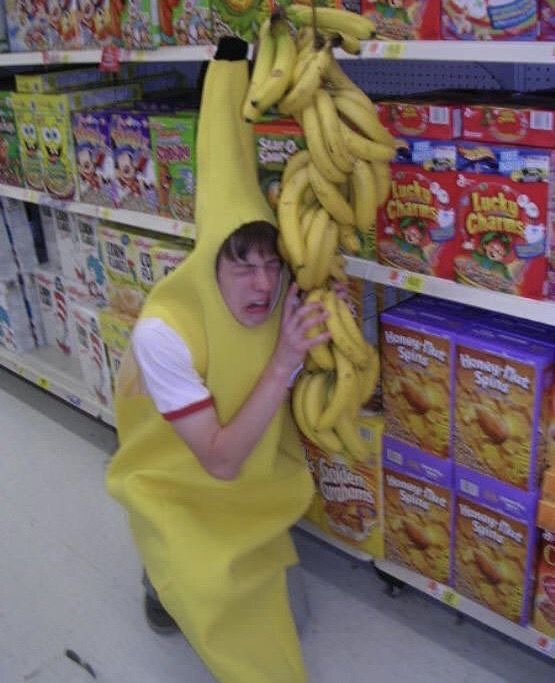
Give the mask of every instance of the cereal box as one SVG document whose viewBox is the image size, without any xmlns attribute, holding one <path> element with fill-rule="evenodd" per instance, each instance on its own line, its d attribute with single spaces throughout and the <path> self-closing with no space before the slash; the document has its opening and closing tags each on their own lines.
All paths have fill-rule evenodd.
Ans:
<svg viewBox="0 0 555 683">
<path fill-rule="evenodd" d="M 426 453 L 446 460 L 450 454 L 451 430 L 451 412 L 450 399 L 454 365 L 455 335 L 462 323 L 439 311 L 426 311 L 408 304 L 381 314 L 381 339 L 382 385 L 386 433 Z"/>
<path fill-rule="evenodd" d="M 547 107 L 514 105 L 496 105 L 477 103 L 463 106 L 463 137 L 468 140 L 523 145 L 548 148 L 555 146 L 555 112 Z"/>
<path fill-rule="evenodd" d="M 160 0 L 159 4 L 161 35 L 162 43 L 168 45 L 203 45 L 212 43 L 212 20 L 209 0 Z"/>
<path fill-rule="evenodd" d="M 151 148 L 149 122 L 148 115 L 130 112 L 113 113 L 110 118 L 110 134 L 115 166 L 115 199 L 117 207 L 138 211 L 154 213 L 158 213 L 158 191 L 153 162 Z"/>
<path fill-rule="evenodd" d="M 539 500 L 538 517 L 540 540 L 538 559 L 536 589 L 534 599 L 533 626 L 549 637 L 555 638 L 555 500 Z M 548 516 L 551 521 L 550 525 L 547 520 Z"/>
<path fill-rule="evenodd" d="M 81 47 L 86 48 L 103 47 L 111 44 L 112 40 L 110 0 L 77 0 L 79 12 L 79 28 Z"/>
<path fill-rule="evenodd" d="M 25 186 L 31 189 L 42 191 L 44 187 L 42 169 L 41 150 L 39 142 L 39 133 L 35 118 L 36 103 L 32 95 L 14 93 L 11 98 L 15 121 L 20 153 L 20 158 Z"/>
<path fill-rule="evenodd" d="M 111 380 L 107 354 L 104 343 L 100 334 L 99 311 L 93 306 L 88 306 L 72 304 L 72 312 L 76 333 L 78 355 L 85 385 L 90 395 L 102 405 L 111 406 Z"/>
<path fill-rule="evenodd" d="M 0 280 L 0 346 L 10 351 L 20 353 L 32 350 L 35 344 L 21 288 L 17 280 Z"/>
<path fill-rule="evenodd" d="M 17 279 L 17 274 L 18 270 L 13 251 L 10 234 L 3 218 L 2 212 L 0 210 L 0 280 L 8 280 Z"/>
<path fill-rule="evenodd" d="M 41 305 L 38 293 L 35 273 L 20 273 L 18 277 L 25 304 L 34 342 L 37 347 L 47 345 L 44 324 L 42 318 Z"/>
<path fill-rule="evenodd" d="M 476 326 L 457 334 L 454 393 L 454 456 L 457 463 L 525 490 L 534 490 L 538 485 L 546 460 L 548 422 L 553 372 L 553 350 L 547 347 L 508 333 Z"/>
<path fill-rule="evenodd" d="M 17 133 L 16 121 L 11 101 L 12 92 L 0 92 L 0 183 L 22 187 L 24 183 L 23 169 L 21 164 L 18 138 Z"/>
<path fill-rule="evenodd" d="M 77 0 L 47 0 L 48 16 L 48 49 L 55 50 L 64 50 L 73 49 L 81 47 L 81 43 L 79 27 L 79 10 Z"/>
<path fill-rule="evenodd" d="M 128 49 L 148 49 L 160 47 L 160 29 L 158 9 L 158 0 L 110 0 L 110 9 L 112 20 L 112 32 L 116 45 Z"/>
<path fill-rule="evenodd" d="M 48 49 L 48 35 L 49 27 L 48 6 L 46 0 L 4 0 L 7 19 L 8 39 L 11 52 L 31 51 Z"/>
<path fill-rule="evenodd" d="M 301 127 L 293 120 L 286 120 L 256 123 L 254 129 L 258 170 L 259 184 L 271 207 L 276 211 L 280 192 L 280 179 L 289 158 L 299 151 L 306 148 L 306 141 Z"/>
<path fill-rule="evenodd" d="M 79 240 L 75 222 L 75 214 L 66 211 L 61 209 L 53 209 L 53 215 L 56 239 L 62 274 L 71 280 L 78 279 L 81 267 Z"/>
<path fill-rule="evenodd" d="M 135 254 L 131 244 L 133 233 L 108 226 L 102 225 L 97 229 L 101 247 L 101 253 L 107 279 L 107 292 L 109 304 L 118 311 L 132 317 L 138 317 L 144 298 L 144 293 L 139 284 L 138 264 L 135 259 Z"/>
<path fill-rule="evenodd" d="M 157 179 L 160 215 L 186 221 L 194 221 L 194 204 L 196 184 L 196 135 L 197 117 L 194 113 L 166 116 L 153 116 L 149 117 L 152 147 Z"/>
<path fill-rule="evenodd" d="M 2 3 L 0 9 L 0 52 L 5 52 L 9 51 L 8 40 L 7 26 L 6 11 L 5 5 L 6 4 Z"/>
<path fill-rule="evenodd" d="M 375 23 L 377 36 L 381 38 L 387 38 L 397 40 L 432 40 L 440 38 L 440 0 L 403 0 L 399 2 L 391 0 L 361 0 L 361 13 Z"/>
<path fill-rule="evenodd" d="M 165 277 L 182 263 L 192 250 L 192 246 L 183 242 L 172 241 L 160 245 L 156 245 L 152 248 L 150 253 L 152 265 L 152 270 L 154 283 L 156 283 Z"/>
<path fill-rule="evenodd" d="M 361 434 L 372 443 L 371 454 L 367 462 L 355 462 L 342 455 L 329 455 L 310 442 L 305 441 L 305 451 L 316 488 L 316 493 L 311 506 L 306 514 L 306 518 L 321 528 L 325 533 L 346 543 L 374 557 L 383 557 L 383 526 L 381 496 L 381 469 L 380 460 L 383 417 L 361 417 Z"/>
<path fill-rule="evenodd" d="M 66 291 L 66 282 L 63 276 L 52 271 L 47 268 L 42 267 L 35 270 L 35 279 L 39 297 L 47 344 L 60 351 L 67 356 L 75 355 L 77 350 L 75 335 L 75 331 L 71 313 L 70 301 Z"/>
<path fill-rule="evenodd" d="M 157 247 L 163 247 L 166 241 L 160 235 L 150 234 L 143 232 L 135 234 L 130 233 L 130 248 L 139 286 L 145 297 L 155 284 L 152 256 L 153 250 Z"/>
<path fill-rule="evenodd" d="M 86 67 L 88 68 L 72 69 L 41 73 L 15 74 L 16 89 L 18 93 L 25 93 L 32 94 L 43 93 L 43 94 L 63 91 L 69 88 L 88 87 L 97 86 L 101 84 L 109 84 L 111 76 L 109 74 L 102 72 L 96 67 Z"/>
<path fill-rule="evenodd" d="M 535 523 L 538 492 L 527 493 L 470 470 L 457 467 L 455 475 L 456 495 L 454 533 L 455 553 L 453 579 L 453 586 L 458 593 L 482 604 L 512 621 L 524 625 L 528 622 L 532 597 L 536 543 L 536 532 Z"/>
<path fill-rule="evenodd" d="M 23 202 L 9 197 L 0 197 L 0 203 L 4 226 L 7 231 L 14 259 L 18 269 L 24 272 L 32 272 L 39 262 L 37 245 L 42 240 L 42 235 L 37 235 L 37 226 L 29 221 L 26 206 Z"/>
<path fill-rule="evenodd" d="M 392 182 L 390 196 L 379 210 L 377 219 L 378 259 L 381 263 L 451 279 L 453 275 L 453 259 L 456 249 L 457 234 L 455 216 L 456 198 L 458 191 L 456 184 L 457 148 L 455 142 L 398 137 L 397 155 L 392 167 Z"/>
<path fill-rule="evenodd" d="M 100 111 L 92 111 L 81 113 L 73 113 L 72 122 L 78 177 L 78 189 L 80 201 L 105 206 L 115 206 L 115 176 L 114 161 L 110 141 L 109 113 Z"/>
<path fill-rule="evenodd" d="M 383 470 L 384 522 L 385 558 L 444 584 L 450 584 L 452 549 L 451 535 L 453 506 L 452 475 L 452 463 L 427 456 L 394 439 L 384 436 L 382 456 Z"/>
<path fill-rule="evenodd" d="M 462 129 L 461 106 L 457 104 L 442 103 L 441 100 L 430 102 L 416 98 L 396 99 L 389 98 L 375 103 L 377 114 L 382 124 L 395 136 L 425 137 L 425 138 L 450 140 L 460 137 Z"/>
<path fill-rule="evenodd" d="M 211 10 L 213 39 L 216 44 L 220 37 L 227 35 L 235 35 L 249 42 L 256 42 L 260 26 L 272 11 L 271 0 L 254 0 L 250 3 L 239 0 L 211 0 Z"/>
<path fill-rule="evenodd" d="M 555 40 L 555 3 L 551 0 L 539 0 L 539 6 L 538 6 L 540 22 L 539 35 L 539 39 L 551 41 Z"/>
<path fill-rule="evenodd" d="M 108 299 L 106 275 L 100 252 L 100 244 L 98 236 L 98 219 L 86 216 L 75 215 L 75 224 L 79 245 L 79 251 L 78 260 L 80 265 L 78 275 L 79 281 L 86 287 L 90 301 L 99 306 L 105 305 Z"/>
<path fill-rule="evenodd" d="M 552 175 L 555 162 L 553 151 L 527 148 L 494 146 L 460 141 L 458 145 L 458 162 L 460 171 L 456 180 L 460 190 L 458 201 L 458 217 L 460 236 L 455 263 L 455 279 L 464 283 L 540 299 L 544 293 L 547 270 L 547 253 L 551 220 L 550 204 L 553 191 Z"/>
<path fill-rule="evenodd" d="M 101 336 L 107 349 L 112 385 L 114 387 L 116 377 L 120 367 L 123 356 L 129 344 L 132 332 L 136 319 L 125 315 L 111 308 L 105 308 L 100 311 L 99 317 Z"/>
<path fill-rule="evenodd" d="M 538 13 L 536 0 L 486 0 L 442 0 L 441 11 L 441 38 L 449 40 L 536 40 L 538 35 Z"/>
</svg>

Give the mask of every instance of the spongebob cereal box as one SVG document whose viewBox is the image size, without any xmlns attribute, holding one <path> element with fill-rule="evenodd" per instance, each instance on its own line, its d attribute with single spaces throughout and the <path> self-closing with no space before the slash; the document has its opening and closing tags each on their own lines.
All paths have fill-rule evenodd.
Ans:
<svg viewBox="0 0 555 683">
<path fill-rule="evenodd" d="M 467 326 L 465 333 L 457 332 L 453 399 L 454 405 L 454 457 L 457 463 L 524 490 L 533 490 L 537 488 L 547 457 L 547 434 L 550 415 L 551 390 L 553 378 L 553 349 L 541 344 L 534 344 L 531 340 L 504 332 L 477 326 Z"/>
<path fill-rule="evenodd" d="M 454 536 L 455 549 L 454 556 L 453 587 L 461 594 L 485 606 L 512 621 L 524 625 L 528 622 L 532 598 L 536 544 L 536 531 L 535 522 L 538 492 L 526 493 L 513 487 L 458 466 L 455 475 L 456 500 L 455 507 Z"/>
<path fill-rule="evenodd" d="M 385 558 L 446 585 L 450 582 L 452 562 L 452 540 L 451 535 L 453 508 L 453 479 L 452 463 L 428 456 L 396 440 L 385 436 L 382 453 L 383 463 L 384 533 Z"/>
<path fill-rule="evenodd" d="M 361 13 L 375 23 L 377 36 L 381 38 L 387 38 L 397 40 L 429 40 L 440 39 L 440 0 L 361 0 Z"/>
<path fill-rule="evenodd" d="M 305 451 L 316 488 L 316 494 L 306 516 L 307 520 L 317 525 L 327 534 L 375 558 L 383 556 L 383 543 L 381 491 L 381 470 L 380 459 L 383 425 L 383 418 L 379 416 L 360 416 L 361 435 L 372 444 L 370 456 L 366 462 L 354 462 L 343 455 L 329 455 L 310 442 L 305 440 Z"/>
<path fill-rule="evenodd" d="M 42 170 L 41 151 L 39 143 L 39 133 L 35 118 L 36 103 L 31 95 L 13 93 L 12 101 L 20 152 L 20 157 L 25 185 L 30 189 L 39 190 L 44 190 Z"/>
</svg>

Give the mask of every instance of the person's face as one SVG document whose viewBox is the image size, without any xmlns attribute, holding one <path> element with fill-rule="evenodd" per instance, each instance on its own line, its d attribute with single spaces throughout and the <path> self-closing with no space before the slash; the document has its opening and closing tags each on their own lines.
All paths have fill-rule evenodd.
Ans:
<svg viewBox="0 0 555 683">
<path fill-rule="evenodd" d="M 250 251 L 244 260 L 230 260 L 224 256 L 220 260 L 217 276 L 220 289 L 225 303 L 236 320 L 246 327 L 254 327 L 263 323 L 269 318 L 280 287 L 282 262 L 279 256 L 274 252 L 261 254 L 254 250 Z"/>
<path fill-rule="evenodd" d="M 490 260 L 499 262 L 503 261 L 505 255 L 505 251 L 501 243 L 497 241 L 492 241 L 485 247 L 485 251 L 487 255 Z"/>
<path fill-rule="evenodd" d="M 422 241 L 422 237 L 420 232 L 415 226 L 409 226 L 405 231 L 405 239 L 409 244 L 418 245 Z"/>
</svg>

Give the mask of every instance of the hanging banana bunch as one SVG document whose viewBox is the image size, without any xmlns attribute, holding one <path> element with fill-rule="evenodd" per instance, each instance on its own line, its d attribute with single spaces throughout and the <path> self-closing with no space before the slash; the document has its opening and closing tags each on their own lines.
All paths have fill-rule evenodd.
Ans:
<svg viewBox="0 0 555 683">
<path fill-rule="evenodd" d="M 367 40 L 375 34 L 375 26 L 366 18 L 348 11 L 294 4 L 270 18 L 262 25 L 251 83 L 243 108 L 243 117 L 249 121 L 256 121 L 273 106 L 283 115 L 294 117 L 304 130 L 307 148 L 290 157 L 281 179 L 281 192 L 278 204 L 279 250 L 290 266 L 299 287 L 308 293 L 306 302 L 319 302 L 329 314 L 324 324 L 308 331 L 312 337 L 328 329 L 330 341 L 310 349 L 303 373 L 298 378 L 293 393 L 293 412 L 298 426 L 305 436 L 329 454 L 344 453 L 357 460 L 367 459 L 368 445 L 361 437 L 358 422 L 359 411 L 374 392 L 379 376 L 379 358 L 375 349 L 366 342 L 348 306 L 333 290 L 333 281 L 346 281 L 344 253 L 357 254 L 360 250 L 359 234 L 374 234 L 378 208 L 388 198 L 391 179 L 389 163 L 395 155 L 395 140 L 379 121 L 373 103 L 344 73 L 334 58 L 332 48 L 338 46 L 350 53 L 359 54 L 361 40 Z M 298 28 L 295 37 L 291 33 L 288 20 Z"/>
</svg>

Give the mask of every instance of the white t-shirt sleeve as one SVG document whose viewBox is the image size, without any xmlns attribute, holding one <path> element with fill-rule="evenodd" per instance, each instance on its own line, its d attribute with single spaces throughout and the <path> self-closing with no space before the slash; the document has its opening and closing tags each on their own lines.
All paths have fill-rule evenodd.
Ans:
<svg viewBox="0 0 555 683">
<path fill-rule="evenodd" d="M 143 376 L 147 391 L 164 418 L 170 421 L 200 410 L 212 404 L 212 399 L 200 376 L 194 367 L 190 351 L 183 339 L 169 326 L 159 318 L 144 318 L 137 323 L 132 334 L 132 346 L 134 354 Z"/>
</svg>

